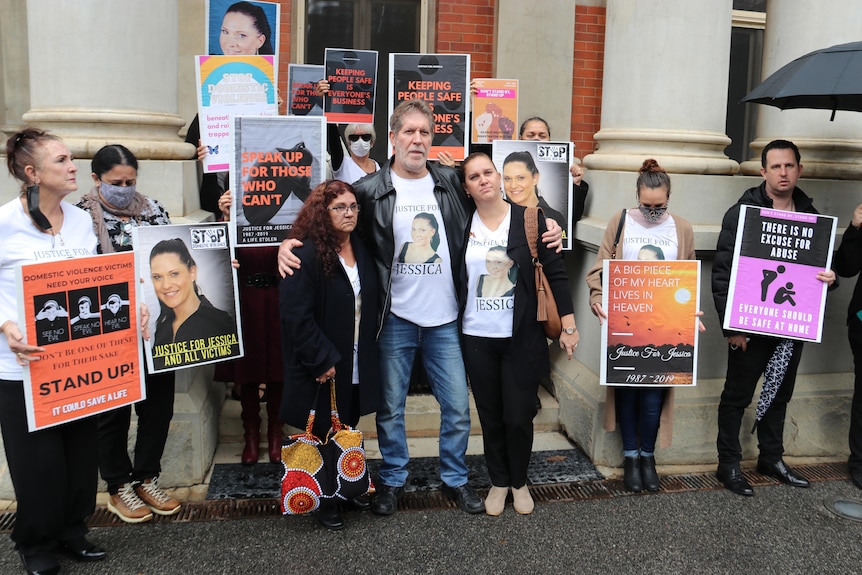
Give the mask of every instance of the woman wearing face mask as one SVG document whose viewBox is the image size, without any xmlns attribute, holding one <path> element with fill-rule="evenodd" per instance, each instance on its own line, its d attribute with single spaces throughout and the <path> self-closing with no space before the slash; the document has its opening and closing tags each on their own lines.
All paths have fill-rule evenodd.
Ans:
<svg viewBox="0 0 862 575">
<path fill-rule="evenodd" d="M 376 140 L 376 134 L 373 124 L 348 124 L 343 132 L 348 145 L 349 155 L 337 167 L 335 155 L 331 153 L 334 173 L 334 179 L 350 183 L 357 181 L 366 175 L 375 172 L 379 169 L 379 164 L 368 155 Z"/>
<path fill-rule="evenodd" d="M 128 455 L 128 438 L 131 416 L 131 405 L 98 415 L 98 435 L 99 469 L 109 491 L 108 510 L 127 523 L 139 523 L 152 519 L 153 513 L 171 515 L 180 511 L 180 502 L 167 494 L 157 484 L 161 461 L 173 412 L 174 390 L 174 371 L 155 374 L 145 373 L 146 399 L 134 405 L 138 419 L 133 462 Z M 98 241 L 98 253 L 113 253 L 133 250 L 131 230 L 135 227 L 170 224 L 169 215 L 160 203 L 137 192 L 136 187 L 138 162 L 133 153 L 121 144 L 103 146 L 94 156 L 91 163 L 92 176 L 95 186 L 79 201 L 78 206 L 90 214 Z"/>
<path fill-rule="evenodd" d="M 636 187 L 638 207 L 615 215 L 609 222 L 594 264 L 586 278 L 590 291 L 591 310 L 601 323 L 608 318 L 602 306 L 602 279 L 603 260 L 610 259 L 621 218 L 625 218 L 616 251 L 617 258 L 625 260 L 658 259 L 658 252 L 667 260 L 691 260 L 696 259 L 692 226 L 681 217 L 671 215 L 667 211 L 671 188 L 669 177 L 654 159 L 646 159 L 640 169 Z M 673 390 L 659 387 L 606 387 L 607 393 L 604 428 L 611 432 L 619 422 L 624 452 L 624 485 L 627 490 L 637 492 L 642 490 L 655 491 L 659 490 L 659 479 L 656 472 L 654 452 L 661 422 L 662 435 L 660 445 L 664 447 L 670 446 Z"/>
<path fill-rule="evenodd" d="M 344 157 L 343 150 L 337 124 L 327 124 L 327 136 L 329 159 L 332 172 L 332 179 L 343 181 L 351 184 L 366 176 L 379 170 L 379 164 L 370 157 L 370 152 L 376 141 L 376 132 L 373 124 L 349 124 L 345 127 L 344 135 L 349 153 L 348 157 Z M 325 96 L 329 91 L 329 83 L 325 79 L 318 82 L 315 88 L 316 95 Z"/>
</svg>

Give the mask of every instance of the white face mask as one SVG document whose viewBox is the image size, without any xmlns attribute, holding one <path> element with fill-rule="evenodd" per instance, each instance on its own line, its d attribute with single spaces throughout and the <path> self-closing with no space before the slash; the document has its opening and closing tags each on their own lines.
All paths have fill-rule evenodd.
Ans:
<svg viewBox="0 0 862 575">
<path fill-rule="evenodd" d="M 363 157 L 367 156 L 371 148 L 371 142 L 369 141 L 367 142 L 361 139 L 350 143 L 350 149 L 353 154 L 359 157 Z"/>
</svg>

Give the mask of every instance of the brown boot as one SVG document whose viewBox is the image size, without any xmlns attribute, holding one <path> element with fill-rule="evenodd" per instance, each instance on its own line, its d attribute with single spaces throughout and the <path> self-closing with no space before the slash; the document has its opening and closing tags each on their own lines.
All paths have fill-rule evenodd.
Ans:
<svg viewBox="0 0 862 575">
<path fill-rule="evenodd" d="M 244 446 L 241 458 L 241 462 L 246 465 L 251 465 L 257 462 L 259 457 L 260 429 L 259 397 L 257 385 L 250 384 L 246 384 L 241 387 L 240 393 L 241 403 L 241 418 L 243 423 L 244 435 Z"/>
<path fill-rule="evenodd" d="M 268 451 L 270 462 L 279 462 L 281 459 L 281 452 L 283 436 L 283 428 L 282 423 L 279 418 L 279 413 L 283 388 L 283 383 L 271 382 L 267 384 L 266 395 L 266 403 L 268 423 L 268 431 L 267 435 L 268 443 Z"/>
</svg>

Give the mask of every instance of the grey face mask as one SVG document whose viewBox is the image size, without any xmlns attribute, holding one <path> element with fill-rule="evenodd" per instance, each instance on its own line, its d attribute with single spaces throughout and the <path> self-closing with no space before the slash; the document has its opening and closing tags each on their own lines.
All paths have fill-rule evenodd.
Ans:
<svg viewBox="0 0 862 575">
<path fill-rule="evenodd" d="M 639 204 L 638 208 L 647 221 L 651 223 L 656 223 L 667 211 L 667 206 L 662 207 L 658 208 L 648 208 Z"/>
<path fill-rule="evenodd" d="M 104 182 L 100 182 L 99 188 L 99 192 L 104 200 L 112 206 L 117 208 L 124 209 L 131 203 L 136 191 L 136 185 L 126 186 L 117 186 Z"/>
</svg>

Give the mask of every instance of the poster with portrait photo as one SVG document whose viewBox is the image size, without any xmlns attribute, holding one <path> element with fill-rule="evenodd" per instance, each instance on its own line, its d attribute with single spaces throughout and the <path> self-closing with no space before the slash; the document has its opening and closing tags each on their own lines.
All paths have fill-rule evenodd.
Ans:
<svg viewBox="0 0 862 575">
<path fill-rule="evenodd" d="M 280 4 L 275 2 L 265 2 L 254 0 L 239 3 L 234 0 L 206 0 L 205 36 L 209 55 L 233 55 L 255 53 L 259 55 L 274 56 L 277 69 L 278 45 L 280 34 Z M 263 36 L 261 40 L 255 33 L 259 33 Z M 228 13 L 230 7 L 235 9 Z M 268 28 L 271 34 L 265 33 Z"/>
<path fill-rule="evenodd" d="M 350 123 L 373 124 L 374 120 L 378 55 L 377 51 L 325 48 L 325 68 L 326 78 L 329 83 L 329 90 L 324 99 L 324 111 L 328 123 Z"/>
<path fill-rule="evenodd" d="M 321 117 L 279 116 L 275 117 L 237 117 L 232 120 L 235 152 L 230 166 L 231 188 L 234 192 L 230 220 L 237 246 L 257 246 L 278 245 L 284 240 L 311 190 L 324 181 L 326 166 L 326 119 Z"/>
<path fill-rule="evenodd" d="M 422 99 L 431 106 L 434 116 L 433 138 L 429 158 L 435 160 L 442 151 L 450 153 L 455 160 L 462 160 L 467 156 L 470 137 L 470 97 L 469 84 L 470 56 L 466 54 L 417 54 L 391 53 L 390 57 L 389 100 L 389 117 L 397 105 L 406 100 Z M 394 154 L 390 142 L 388 155 Z"/>
<path fill-rule="evenodd" d="M 142 281 L 137 284 L 139 297 L 149 310 L 149 340 L 144 345 L 148 368 L 154 373 L 223 361 L 243 356 L 236 271 L 232 266 L 233 250 L 227 223 L 211 223 L 140 227 L 133 229 L 136 269 Z"/>
<path fill-rule="evenodd" d="M 838 218 L 823 215 L 786 211 L 743 205 L 740 210 L 723 329 L 814 342 L 821 340 L 828 285 L 816 278 L 816 273 L 830 269 Z"/>
<path fill-rule="evenodd" d="M 509 200 L 519 204 L 526 201 L 528 206 L 533 206 L 536 196 L 546 218 L 554 219 L 563 230 L 563 249 L 568 250 L 572 248 L 571 234 L 573 229 L 572 222 L 572 179 L 569 169 L 573 160 L 574 146 L 571 142 L 551 142 L 545 141 L 497 140 L 492 143 L 492 160 L 500 173 L 504 192 Z M 530 168 L 535 166 L 536 174 Z"/>
<path fill-rule="evenodd" d="M 325 70 L 323 65 L 288 64 L 288 91 L 287 114 L 298 116 L 323 116 L 323 98 L 315 92 L 316 84 L 324 78 Z"/>
<path fill-rule="evenodd" d="M 102 328 L 100 306 L 104 293 L 130 292 L 129 286 L 136 282 L 133 252 L 92 256 L 21 266 L 17 279 L 19 316 L 24 318 L 22 330 L 26 341 L 33 341 L 45 349 L 39 361 L 28 362 L 24 369 L 25 393 L 28 427 L 32 431 L 50 427 L 131 404 L 145 398 L 144 375 L 137 301 L 133 292 L 131 298 L 126 296 L 126 329 L 111 332 Z"/>
<path fill-rule="evenodd" d="M 600 384 L 612 386 L 656 386 L 660 387 L 695 386 L 697 381 L 697 356 L 699 333 L 697 312 L 699 308 L 700 260 L 656 260 L 658 246 L 647 244 L 641 248 L 638 260 L 604 260 L 602 276 L 602 305 L 608 317 L 602 325 Z"/>
<path fill-rule="evenodd" d="M 233 144 L 230 129 L 230 119 L 235 115 L 277 116 L 276 70 L 273 56 L 196 56 L 196 76 L 198 81 L 197 98 L 201 140 L 208 152 L 203 161 L 204 173 L 228 171 Z"/>
</svg>

